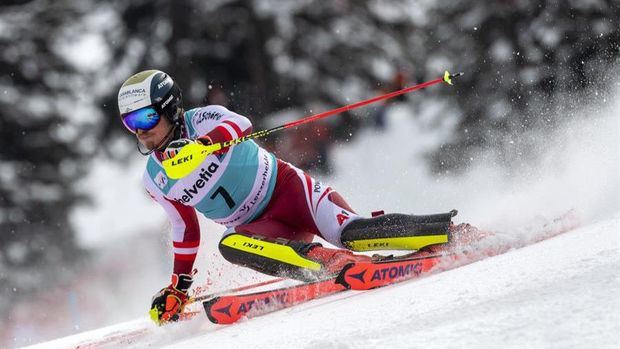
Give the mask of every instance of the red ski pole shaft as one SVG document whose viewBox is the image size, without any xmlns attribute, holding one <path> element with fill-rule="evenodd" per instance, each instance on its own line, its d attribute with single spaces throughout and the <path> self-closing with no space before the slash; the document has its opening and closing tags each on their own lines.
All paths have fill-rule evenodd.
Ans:
<svg viewBox="0 0 620 349">
<path fill-rule="evenodd" d="M 285 278 L 275 278 L 277 279 L 272 279 L 256 283 L 245 285 L 239 287 L 226 290 L 210 294 L 202 295 L 198 295 L 191 297 L 187 304 L 190 304 L 194 302 L 206 300 L 222 294 L 234 293 L 246 290 L 260 287 L 279 282 L 285 280 Z"/>
<path fill-rule="evenodd" d="M 444 78 L 439 78 L 434 80 L 429 81 L 413 86 L 375 97 L 338 108 L 294 121 L 281 126 L 283 129 L 292 127 L 307 123 L 340 113 L 351 110 L 370 104 L 383 100 L 389 99 L 417 90 L 439 83 L 444 81 Z"/>
<path fill-rule="evenodd" d="M 421 89 L 438 83 L 445 82 L 452 85 L 451 78 L 458 77 L 464 73 L 457 73 L 452 75 L 446 71 L 443 77 L 432 80 L 389 93 L 351 104 L 311 116 L 306 117 L 266 130 L 262 130 L 243 137 L 238 138 L 222 143 L 222 148 L 231 146 L 248 140 L 266 136 L 274 132 L 286 129 L 308 123 L 337 114 L 354 109 L 383 100 L 385 100 Z"/>
</svg>

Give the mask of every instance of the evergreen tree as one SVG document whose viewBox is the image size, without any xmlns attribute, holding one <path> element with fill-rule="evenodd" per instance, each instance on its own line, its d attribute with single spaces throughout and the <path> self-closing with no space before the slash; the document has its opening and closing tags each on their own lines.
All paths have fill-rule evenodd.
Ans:
<svg viewBox="0 0 620 349">
<path fill-rule="evenodd" d="M 67 116 L 73 112 L 75 96 L 76 70 L 61 56 L 57 39 L 63 35 L 64 25 L 82 15 L 82 9 L 71 6 L 65 1 L 14 1 L 0 5 L 0 112 L 0 286 L 0 294 L 4 300 L 40 288 L 42 284 L 61 277 L 60 271 L 65 263 L 75 260 L 79 254 L 74 233 L 69 221 L 70 210 L 80 201 L 80 196 L 74 189 L 74 183 L 84 172 L 85 152 L 79 146 L 80 126 L 70 122 Z"/>
<path fill-rule="evenodd" d="M 507 165 L 519 158 L 527 161 L 536 155 L 536 149 L 528 146 L 528 140 L 519 138 L 527 130 L 537 129 L 543 130 L 553 128 L 559 120 L 568 117 L 568 111 L 588 102 L 600 102 L 607 93 L 589 94 L 590 90 L 604 91 L 616 79 L 609 74 L 620 58 L 620 7 L 612 1 L 564 1 L 550 0 L 532 1 L 528 0 L 478 1 L 438 1 L 432 14 L 440 25 L 431 25 L 426 29 L 432 36 L 428 46 L 431 55 L 466 73 L 458 82 L 457 103 L 463 114 L 458 134 L 435 155 L 436 170 L 443 170 L 463 167 L 484 148 L 493 147 L 500 161 L 505 160 Z"/>
</svg>

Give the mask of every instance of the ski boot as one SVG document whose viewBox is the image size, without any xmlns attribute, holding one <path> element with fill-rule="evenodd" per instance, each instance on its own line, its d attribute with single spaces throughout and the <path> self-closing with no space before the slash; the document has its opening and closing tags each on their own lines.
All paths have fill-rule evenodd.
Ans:
<svg viewBox="0 0 620 349">
<path fill-rule="evenodd" d="M 371 262 L 371 257 L 364 255 L 357 255 L 347 250 L 326 248 L 318 244 L 310 248 L 310 249 L 306 254 L 306 256 L 321 263 L 328 274 L 336 274 L 340 272 L 345 265 L 355 262 Z"/>
</svg>

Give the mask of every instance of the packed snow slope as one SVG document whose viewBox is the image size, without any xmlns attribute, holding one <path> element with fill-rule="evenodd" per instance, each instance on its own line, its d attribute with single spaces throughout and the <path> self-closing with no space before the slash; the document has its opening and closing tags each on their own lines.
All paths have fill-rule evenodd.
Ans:
<svg viewBox="0 0 620 349">
<path fill-rule="evenodd" d="M 348 292 L 228 326 L 213 325 L 204 316 L 187 323 L 158 328 L 143 319 L 40 344 L 39 348 L 98 347 L 105 342 L 107 346 L 191 348 L 207 347 L 218 348 L 427 348 L 495 347 L 516 348 L 528 347 L 597 348 L 614 348 L 620 340 L 620 256 L 618 236 L 620 229 L 620 214 L 616 214 L 614 218 L 579 228 L 554 238 L 456 269 L 416 280 L 365 292 Z M 142 327 L 146 332 L 134 338 L 122 336 Z"/>
<path fill-rule="evenodd" d="M 175 343 L 180 347 L 196 347 L 200 346 L 254 348 L 281 347 L 329 348 L 496 347 L 550 346 L 567 347 L 614 347 L 620 340 L 620 259 L 618 235 L 620 228 L 620 216 L 539 244 L 421 280 L 367 292 L 351 293 L 336 301 L 329 299 L 272 315 Z"/>
</svg>

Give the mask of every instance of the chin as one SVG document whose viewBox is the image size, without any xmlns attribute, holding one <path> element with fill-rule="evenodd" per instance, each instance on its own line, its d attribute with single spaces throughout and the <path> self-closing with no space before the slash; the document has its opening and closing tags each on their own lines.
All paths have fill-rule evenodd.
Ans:
<svg viewBox="0 0 620 349">
<path fill-rule="evenodd" d="M 155 144 L 153 142 L 147 141 L 143 141 L 139 140 L 139 143 L 148 150 L 150 151 L 151 150 L 155 147 Z"/>
</svg>

